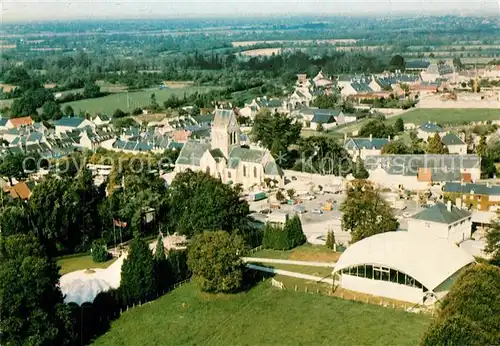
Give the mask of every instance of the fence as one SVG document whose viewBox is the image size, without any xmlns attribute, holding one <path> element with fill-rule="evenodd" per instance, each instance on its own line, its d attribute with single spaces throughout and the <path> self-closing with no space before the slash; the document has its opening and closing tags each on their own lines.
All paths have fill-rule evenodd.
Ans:
<svg viewBox="0 0 500 346">
<path fill-rule="evenodd" d="M 248 255 L 249 255 L 264 249 L 264 248 L 261 244 L 260 246 L 253 248 L 249 250 L 248 251 Z"/>
</svg>

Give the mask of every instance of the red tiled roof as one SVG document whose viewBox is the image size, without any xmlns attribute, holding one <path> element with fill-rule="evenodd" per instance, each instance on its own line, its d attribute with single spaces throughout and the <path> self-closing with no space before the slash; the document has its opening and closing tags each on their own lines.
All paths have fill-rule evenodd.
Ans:
<svg viewBox="0 0 500 346">
<path fill-rule="evenodd" d="M 9 120 L 12 125 L 17 128 L 17 127 L 29 125 L 33 124 L 32 118 L 29 116 L 25 117 L 15 118 L 13 118 Z"/>
</svg>

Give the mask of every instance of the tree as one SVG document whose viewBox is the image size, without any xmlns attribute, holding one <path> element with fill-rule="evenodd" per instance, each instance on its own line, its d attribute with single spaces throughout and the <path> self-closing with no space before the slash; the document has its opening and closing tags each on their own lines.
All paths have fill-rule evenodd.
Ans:
<svg viewBox="0 0 500 346">
<path fill-rule="evenodd" d="M 276 194 L 276 199 L 281 203 L 283 203 L 286 199 L 285 195 L 281 192 L 283 191 L 277 191 Z"/>
<path fill-rule="evenodd" d="M 70 105 L 66 105 L 64 108 L 63 112 L 64 116 L 69 117 L 74 117 L 75 113 L 74 114 L 74 110 Z"/>
<path fill-rule="evenodd" d="M 13 185 L 13 178 L 20 180 L 26 178 L 27 174 L 24 170 L 25 155 L 20 153 L 18 154 L 9 154 L 4 157 L 0 165 L 0 175 L 9 178 L 10 184 Z"/>
<path fill-rule="evenodd" d="M 444 144 L 439 134 L 435 132 L 434 136 L 429 139 L 427 147 L 427 153 L 430 154 L 447 154 L 448 150 Z"/>
<path fill-rule="evenodd" d="M 453 59 L 453 64 L 454 66 L 457 70 L 458 71 L 462 70 L 464 67 L 463 63 L 461 61 L 460 57 L 456 57 L 454 58 Z"/>
<path fill-rule="evenodd" d="M 247 216 L 250 214 L 248 203 L 240 198 L 241 188 L 236 185 L 234 188 L 207 174 L 202 172 L 197 172 L 187 171 L 176 175 L 169 189 L 169 193 L 170 209 L 169 214 L 170 228 L 190 237 L 198 233 L 205 231 L 209 231 L 222 230 L 230 233 L 236 230 L 244 232 L 248 227 L 248 220 Z"/>
<path fill-rule="evenodd" d="M 47 120 L 57 120 L 61 118 L 63 114 L 60 108 L 60 105 L 54 101 L 48 101 L 46 102 L 45 102 L 42 108 L 42 119 Z"/>
<path fill-rule="evenodd" d="M 290 145 L 295 144 L 300 137 L 302 126 L 299 122 L 294 122 L 292 118 L 279 114 L 275 114 L 271 115 L 269 110 L 266 109 L 259 111 L 255 118 L 252 130 L 252 136 L 255 141 L 260 143 L 274 154 L 280 153 L 276 149 L 283 150 L 287 150 Z"/>
<path fill-rule="evenodd" d="M 163 292 L 167 287 L 172 275 L 171 271 L 168 265 L 167 259 L 165 253 L 165 251 L 162 234 L 160 233 L 157 238 L 155 250 L 153 258 L 154 258 L 154 263 L 153 263 L 155 279 L 156 287 L 157 292 Z M 174 282 L 171 283 L 174 284 Z"/>
<path fill-rule="evenodd" d="M 307 239 L 303 231 L 302 225 L 300 219 L 298 215 L 294 215 L 292 218 L 285 223 L 284 231 L 285 231 L 289 240 L 291 248 L 297 247 L 306 243 Z"/>
<path fill-rule="evenodd" d="M 287 189 L 286 192 L 289 198 L 292 199 L 293 199 L 296 192 L 295 189 L 291 188 L 289 189 Z"/>
<path fill-rule="evenodd" d="M 101 239 L 97 239 L 99 240 L 94 240 L 92 244 L 92 258 L 95 263 L 106 262 L 109 258 L 109 254 L 107 251 L 106 245 L 104 241 Z"/>
<path fill-rule="evenodd" d="M 316 129 L 316 131 L 321 132 L 325 131 L 324 130 L 324 128 L 322 124 L 322 123 L 318 123 Z"/>
<path fill-rule="evenodd" d="M 356 179 L 366 179 L 369 177 L 369 173 L 364 166 L 364 164 L 362 160 L 360 159 L 358 159 L 356 163 L 356 168 L 354 172 L 353 173 L 353 177 Z"/>
<path fill-rule="evenodd" d="M 395 131 L 399 133 L 400 132 L 404 132 L 404 124 L 403 119 L 399 117 L 396 121 L 394 125 L 394 127 Z"/>
<path fill-rule="evenodd" d="M 342 220 L 342 226 L 343 230 L 352 232 L 352 243 L 376 234 L 392 231 L 396 231 L 399 225 L 390 206 L 381 197 L 379 191 L 374 188 L 370 183 L 364 180 L 352 182 L 347 191 L 347 198 L 340 208 L 343 213 Z"/>
<path fill-rule="evenodd" d="M 330 249 L 334 249 L 335 247 L 335 236 L 333 231 L 329 231 L 328 230 L 327 235 L 325 246 Z"/>
<path fill-rule="evenodd" d="M 385 154 L 399 155 L 406 154 L 410 154 L 411 152 L 410 147 L 406 146 L 404 142 L 400 140 L 396 140 L 388 143 L 383 146 L 380 153 Z"/>
<path fill-rule="evenodd" d="M 486 138 L 483 134 L 480 138 L 480 140 L 476 149 L 476 153 L 482 158 L 486 156 L 487 152 L 487 149 Z"/>
<path fill-rule="evenodd" d="M 500 268 L 495 266 L 483 264 L 476 264 L 463 270 L 455 281 L 447 295 L 443 299 L 436 319 L 424 336 L 421 344 L 428 345 L 454 345 L 458 344 L 477 345 L 491 345 L 500 343 L 500 325 L 497 320 L 500 313 L 500 284 Z"/>
<path fill-rule="evenodd" d="M 126 299 L 133 302 L 144 301 L 153 298 L 156 291 L 156 287 L 153 264 L 153 255 L 145 241 L 138 237 L 135 237 L 131 244 L 128 256 L 124 261 L 122 266 L 120 287 Z"/>
<path fill-rule="evenodd" d="M 368 137 L 372 136 L 374 138 L 386 138 L 390 136 L 392 137 L 395 135 L 393 126 L 387 126 L 382 120 L 376 119 L 375 120 L 371 120 L 361 127 L 358 134 L 359 137 Z"/>
<path fill-rule="evenodd" d="M 490 255 L 493 262 L 500 265 L 500 219 L 497 219 L 492 225 L 489 229 L 486 234 L 486 243 L 485 252 Z"/>
<path fill-rule="evenodd" d="M 391 59 L 389 64 L 393 70 L 397 69 L 398 70 L 404 71 L 405 67 L 405 62 L 404 58 L 401 55 L 397 54 L 399 55 L 394 55 Z"/>
<path fill-rule="evenodd" d="M 331 109 L 336 107 L 339 100 L 339 94 L 337 93 L 333 93 L 329 95 L 319 95 L 315 98 L 314 103 L 313 103 L 315 107 L 317 107 L 321 109 Z"/>
<path fill-rule="evenodd" d="M 194 237 L 188 249 L 188 265 L 203 291 L 216 293 L 219 292 L 234 292 L 241 288 L 243 276 L 243 264 L 240 257 L 244 249 L 242 240 L 239 236 L 231 235 L 223 231 L 218 231 L 214 232 L 205 232 Z"/>
<path fill-rule="evenodd" d="M 3 208 L 0 215 L 1 234 L 5 237 L 10 235 L 21 234 L 25 234 L 32 230 L 29 220 L 28 216 L 23 207 L 14 205 L 8 205 Z"/>
<path fill-rule="evenodd" d="M 7 237 L 3 236 L 0 240 L 0 313 L 2 317 L 0 321 L 0 327 L 2 338 L 2 344 L 13 345 L 67 345 L 72 344 L 70 310 L 63 302 L 63 296 L 59 287 L 59 269 L 54 261 L 48 258 L 36 238 L 32 235 L 22 235 L 18 234 Z"/>
<path fill-rule="evenodd" d="M 120 109 L 116 109 L 114 113 L 113 114 L 113 119 L 117 119 L 126 117 L 127 115 L 128 117 L 128 114 L 122 110 Z M 141 112 L 142 114 L 142 111 Z"/>
<path fill-rule="evenodd" d="M 88 83 L 84 85 L 83 97 L 86 98 L 95 98 L 101 96 L 101 94 L 100 87 L 94 83 Z"/>
</svg>

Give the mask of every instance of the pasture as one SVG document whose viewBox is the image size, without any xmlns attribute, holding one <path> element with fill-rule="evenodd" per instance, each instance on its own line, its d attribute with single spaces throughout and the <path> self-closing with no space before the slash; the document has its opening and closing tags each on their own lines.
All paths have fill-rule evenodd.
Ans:
<svg viewBox="0 0 500 346">
<path fill-rule="evenodd" d="M 436 122 L 444 126 L 462 125 L 463 124 L 472 122 L 500 120 L 500 109 L 477 109 L 473 108 L 469 109 L 444 109 L 440 108 L 430 109 L 420 109 L 418 108 L 401 115 L 401 117 L 405 123 L 412 123 L 419 125 L 429 121 L 432 122 Z M 398 117 L 397 116 L 387 120 L 390 123 L 394 123 Z"/>
<path fill-rule="evenodd" d="M 185 284 L 155 301 L 132 309 L 122 314 L 120 318 L 112 323 L 109 331 L 95 341 L 95 345 L 202 345 L 317 345 L 321 344 L 354 345 L 417 345 L 430 320 L 427 316 L 408 313 L 403 311 L 331 297 L 288 290 L 280 290 L 271 287 L 269 279 L 245 292 L 232 295 L 201 293 L 194 283 Z"/>
<path fill-rule="evenodd" d="M 148 106 L 151 101 L 151 96 L 154 92 L 157 103 L 161 105 L 165 101 L 174 96 L 181 98 L 185 95 L 187 96 L 196 92 L 203 93 L 215 88 L 213 87 L 185 87 L 187 88 L 163 89 L 150 89 L 141 91 L 117 93 L 106 96 L 105 97 L 75 101 L 62 104 L 61 106 L 63 109 L 66 105 L 70 105 L 74 110 L 76 114 L 81 110 L 92 114 L 101 113 L 112 115 L 116 109 L 120 109 L 124 111 L 130 111 L 136 108 Z"/>
</svg>

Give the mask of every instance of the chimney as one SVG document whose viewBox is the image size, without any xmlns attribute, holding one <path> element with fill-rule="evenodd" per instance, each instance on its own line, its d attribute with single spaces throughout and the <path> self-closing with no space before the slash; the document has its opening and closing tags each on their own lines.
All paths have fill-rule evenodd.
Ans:
<svg viewBox="0 0 500 346">
<path fill-rule="evenodd" d="M 449 201 L 447 203 L 447 208 L 448 212 L 451 212 L 452 210 L 452 203 L 453 202 Z"/>
</svg>

